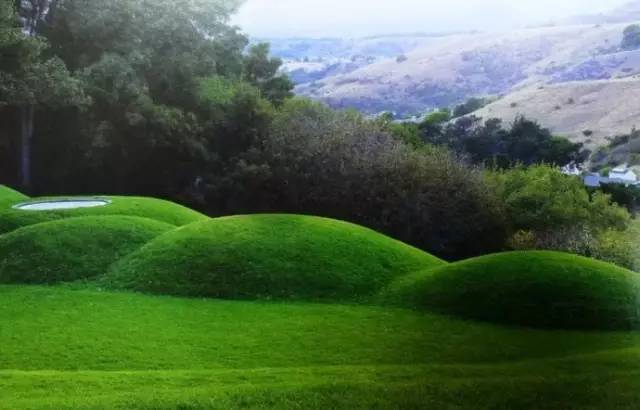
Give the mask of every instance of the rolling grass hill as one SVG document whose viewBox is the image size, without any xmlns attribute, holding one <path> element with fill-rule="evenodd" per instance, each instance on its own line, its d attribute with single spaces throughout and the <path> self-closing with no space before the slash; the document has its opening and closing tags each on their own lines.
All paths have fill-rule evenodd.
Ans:
<svg viewBox="0 0 640 410">
<path fill-rule="evenodd" d="M 547 328 L 576 329 L 640 329 L 640 274 L 606 263 L 573 255 L 553 252 L 513 252 L 476 258 L 417 273 L 401 278 L 383 293 L 383 299 L 398 304 L 473 319 L 506 324 Z"/>
<path fill-rule="evenodd" d="M 172 225 L 146 218 L 117 216 L 101 216 L 97 217 L 77 217 L 30 225 L 0 236 L 0 283 L 27 284 L 50 284 L 91 278 L 105 273 L 110 265 L 145 244 L 159 235 L 176 228 Z"/>
<path fill-rule="evenodd" d="M 493 255 L 451 264 L 363 227 L 329 219 L 292 215 L 258 215 L 211 219 L 173 204 L 147 199 L 115 197 L 112 205 L 73 212 L 40 212 L 11 209 L 11 203 L 27 199 L 12 190 L 0 189 L 0 200 L 6 198 L 0 221 L 19 221 L 22 213 L 34 218 L 0 236 L 0 314 L 0 409 L 62 409 L 397 408 L 534 409 L 634 408 L 640 399 L 640 331 L 610 331 L 639 328 L 640 275 L 594 260 L 550 252 L 528 252 Z M 187 298 L 127 293 L 131 291 L 191 296 Z M 213 297 L 257 300 L 220 300 Z"/>
<path fill-rule="evenodd" d="M 8 199 L 5 203 L 0 202 L 0 234 L 12 231 L 18 228 L 39 223 L 66 218 L 82 216 L 104 216 L 109 215 L 142 217 L 178 226 L 184 225 L 201 220 L 207 219 L 207 217 L 193 210 L 171 202 L 152 198 L 135 197 L 101 196 L 95 198 L 106 199 L 112 202 L 107 206 L 53 211 L 26 211 L 12 208 L 12 206 L 25 201 L 24 198 L 6 195 Z M 32 198 L 28 201 L 34 201 L 63 199 L 69 199 L 69 197 Z"/>
<path fill-rule="evenodd" d="M 566 409 L 633 408 L 640 398 L 640 380 L 637 365 L 640 355 L 640 333 L 546 331 L 501 327 L 462 321 L 432 314 L 392 308 L 296 303 L 267 303 L 200 300 L 33 287 L 0 286 L 0 323 L 12 325 L 0 327 L 0 409 L 104 409 L 353 408 Z"/>
<path fill-rule="evenodd" d="M 352 224 L 323 218 L 289 215 L 256 215 L 220 218 L 193 224 L 167 233 L 115 264 L 102 284 L 108 287 L 163 294 L 228 298 L 276 298 L 344 300 L 373 295 L 399 275 L 445 263 L 421 251 L 370 230 Z"/>
<path fill-rule="evenodd" d="M 592 149 L 609 143 L 605 138 L 628 133 L 634 128 L 640 127 L 640 113 L 636 110 L 640 103 L 640 78 L 617 80 L 571 82 L 540 87 L 531 87 L 510 94 L 473 113 L 473 115 L 484 118 L 500 118 L 506 123 L 511 123 L 519 114 L 535 120 L 555 133 L 569 137 L 572 141 L 581 142 Z"/>
<path fill-rule="evenodd" d="M 0 206 L 12 205 L 19 202 L 28 200 L 27 196 L 4 185 L 0 185 Z"/>
</svg>

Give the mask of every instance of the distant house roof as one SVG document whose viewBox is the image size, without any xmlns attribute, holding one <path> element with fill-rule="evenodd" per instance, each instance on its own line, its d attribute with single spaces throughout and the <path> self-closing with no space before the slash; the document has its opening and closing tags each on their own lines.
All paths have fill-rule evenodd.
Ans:
<svg viewBox="0 0 640 410">
<path fill-rule="evenodd" d="M 592 187 L 600 187 L 601 185 L 601 181 L 602 179 L 599 173 L 590 173 L 592 174 L 587 174 L 584 178 L 584 182 L 585 186 Z"/>
</svg>

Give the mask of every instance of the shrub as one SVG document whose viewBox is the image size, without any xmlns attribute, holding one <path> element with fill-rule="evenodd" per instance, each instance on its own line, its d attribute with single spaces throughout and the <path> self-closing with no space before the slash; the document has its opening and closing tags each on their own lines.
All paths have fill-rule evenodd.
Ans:
<svg viewBox="0 0 640 410">
<path fill-rule="evenodd" d="M 238 162 L 228 178 L 222 179 L 209 188 L 208 203 L 221 205 L 214 212 L 222 214 L 237 213 L 303 213 L 345 220 L 369 227 L 447 259 L 479 254 L 500 248 L 504 240 L 504 224 L 495 195 L 484 180 L 481 170 L 471 166 L 445 149 L 428 146 L 415 149 L 396 139 L 375 121 L 368 121 L 355 112 L 336 112 L 319 104 L 304 100 L 294 100 L 287 103 L 276 118 L 268 137 L 248 155 Z"/>
<path fill-rule="evenodd" d="M 601 232 L 611 229 L 621 231 L 625 229 L 630 221 L 630 216 L 627 210 L 612 202 L 610 196 L 601 192 L 589 193 L 580 179 L 562 174 L 559 169 L 544 165 L 538 165 L 527 168 L 522 167 L 490 174 L 504 205 L 513 232 L 523 231 L 535 237 L 524 241 L 516 237 L 510 242 L 519 249 L 548 249 L 569 251 L 588 255 L 593 244 L 593 238 Z"/>
</svg>

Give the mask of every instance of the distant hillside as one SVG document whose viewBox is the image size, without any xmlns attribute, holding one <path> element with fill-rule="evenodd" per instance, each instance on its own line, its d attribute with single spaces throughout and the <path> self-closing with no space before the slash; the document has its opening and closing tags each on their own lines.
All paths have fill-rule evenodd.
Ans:
<svg viewBox="0 0 640 410">
<path fill-rule="evenodd" d="M 606 144 L 605 137 L 628 133 L 635 127 L 640 127 L 640 78 L 631 78 L 627 79 L 571 82 L 537 87 L 532 87 L 515 92 L 496 101 L 472 114 L 484 118 L 500 118 L 509 123 L 519 114 L 536 120 L 556 133 L 565 135 L 576 141 L 583 142 L 591 148 Z"/>
<path fill-rule="evenodd" d="M 583 80 L 597 80 L 629 77 L 640 73 L 640 52 L 621 52 L 619 47 L 624 29 L 629 23 L 535 28 L 510 32 L 455 35 L 431 39 L 402 58 L 387 58 L 346 73 L 340 73 L 298 85 L 297 93 L 327 102 L 336 108 L 355 107 L 367 113 L 393 111 L 404 115 L 417 114 L 433 108 L 457 104 L 472 96 L 505 94 L 533 86 Z"/>
<path fill-rule="evenodd" d="M 297 84 L 310 83 L 330 77 L 350 73 L 360 68 L 391 58 L 395 58 L 418 48 L 434 42 L 436 39 L 451 34 L 427 33 L 417 33 L 415 34 L 406 34 L 375 36 L 363 38 L 278 38 L 254 39 L 253 42 L 270 42 L 272 54 L 283 59 L 284 63 L 283 69 L 292 79 Z"/>
<path fill-rule="evenodd" d="M 604 24 L 628 22 L 640 20 L 640 1 L 635 0 L 618 7 L 607 13 L 579 15 L 566 20 L 565 24 Z"/>
</svg>

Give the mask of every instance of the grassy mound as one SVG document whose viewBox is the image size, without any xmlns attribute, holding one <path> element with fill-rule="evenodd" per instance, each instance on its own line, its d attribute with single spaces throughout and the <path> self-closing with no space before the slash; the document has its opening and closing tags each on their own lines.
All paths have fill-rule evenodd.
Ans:
<svg viewBox="0 0 640 410">
<path fill-rule="evenodd" d="M 410 275 L 400 279 L 383 292 L 383 299 L 390 302 L 483 321 L 547 328 L 614 329 L 640 329 L 640 275 L 607 263 L 567 254 L 551 252 L 514 252 L 481 257 Z"/>
<path fill-rule="evenodd" d="M 103 216 L 101 217 L 85 217 L 71 218 L 28 226 L 0 236 L 0 283 L 46 284 L 90 278 L 105 273 L 113 262 L 135 250 L 159 235 L 176 227 L 172 225 L 144 218 L 116 216 Z"/>
<path fill-rule="evenodd" d="M 0 184 L 0 206 L 10 206 L 16 203 L 28 200 L 29 198 L 25 195 L 6 186 Z"/>
<path fill-rule="evenodd" d="M 8 232 L 25 226 L 72 217 L 85 216 L 103 216 L 107 215 L 132 216 L 147 218 L 174 225 L 179 226 L 206 219 L 204 215 L 183 206 L 167 201 L 152 198 L 134 197 L 98 197 L 102 199 L 107 199 L 112 202 L 108 205 L 100 207 L 50 211 L 29 211 L 14 209 L 10 206 L 25 200 L 17 200 L 11 203 L 0 203 L 0 234 Z M 46 200 L 65 199 L 73 199 L 71 197 L 63 198 L 45 198 Z M 33 198 L 34 202 L 44 200 Z"/>
<path fill-rule="evenodd" d="M 396 277 L 405 273 L 442 264 L 440 260 L 419 250 L 365 228 L 344 222 L 315 217 L 286 215 L 255 215 L 220 218 L 193 224 L 163 235 L 115 265 L 105 280 L 107 286 L 161 294 L 230 298 L 350 299 L 374 294 Z"/>
</svg>

